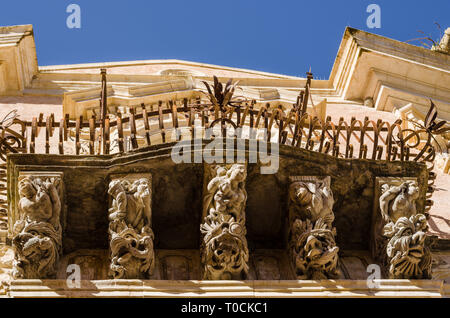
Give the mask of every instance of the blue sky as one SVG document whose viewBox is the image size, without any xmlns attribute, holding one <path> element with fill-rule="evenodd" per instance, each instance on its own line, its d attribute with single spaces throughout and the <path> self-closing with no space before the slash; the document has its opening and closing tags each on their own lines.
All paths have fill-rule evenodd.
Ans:
<svg viewBox="0 0 450 318">
<path fill-rule="evenodd" d="M 102 1 L 98 0 L 54 0 L 26 1 L 2 1 L 0 16 L 0 25 L 33 24 L 39 65 L 46 65 L 171 58 L 299 76 L 303 76 L 310 66 L 316 78 L 328 79 L 345 27 L 349 26 L 403 41 L 422 36 L 417 30 L 421 30 L 434 39 L 439 39 L 439 30 L 433 22 L 439 22 L 443 30 L 450 25 L 450 0 L 415 1 L 355 0 L 331 0 L 327 1 L 311 0 L 272 1 L 258 0 L 157 0 Z M 81 29 L 69 29 L 66 25 L 66 8 L 71 2 L 81 6 Z M 371 2 L 381 6 L 381 29 L 369 29 L 365 23 L 369 14 L 365 10 Z"/>
</svg>

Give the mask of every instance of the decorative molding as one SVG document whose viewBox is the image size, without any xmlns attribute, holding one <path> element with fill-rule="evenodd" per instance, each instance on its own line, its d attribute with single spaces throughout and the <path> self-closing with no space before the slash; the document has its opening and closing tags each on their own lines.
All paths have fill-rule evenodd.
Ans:
<svg viewBox="0 0 450 318">
<path fill-rule="evenodd" d="M 112 199 L 109 210 L 110 262 L 110 270 L 109 275 L 116 279 L 128 279 L 149 278 L 153 272 L 155 265 L 155 257 L 153 245 L 154 234 L 151 227 L 152 217 L 151 203 L 152 201 L 152 179 L 150 174 L 130 174 L 126 175 L 116 175 L 112 176 L 109 185 L 108 193 Z"/>
<path fill-rule="evenodd" d="M 317 279 L 337 278 L 340 274 L 338 267 L 338 253 L 339 249 L 335 243 L 336 230 L 333 226 L 334 217 L 333 208 L 334 200 L 330 185 L 331 177 L 303 176 L 290 177 L 289 196 L 288 202 L 289 210 L 289 229 L 288 240 L 289 252 L 296 275 L 298 279 Z"/>
<path fill-rule="evenodd" d="M 34 75 L 38 74 L 38 67 L 33 33 L 33 29 L 31 25 L 19 25 L 13 26 L 0 27 L 0 95 L 20 95 L 24 89 L 30 85 Z"/>
<path fill-rule="evenodd" d="M 247 198 L 247 193 L 245 189 L 245 183 L 247 172 L 246 164 L 218 165 L 211 165 L 205 164 L 205 173 L 203 211 L 203 222 L 200 227 L 201 232 L 203 235 L 201 249 L 201 261 L 204 267 L 203 279 L 214 280 L 245 279 L 249 269 L 249 254 L 246 237 L 245 216 L 245 209 Z"/>
<path fill-rule="evenodd" d="M 362 101 L 368 97 L 372 97 L 379 108 L 384 108 L 384 104 L 377 102 L 378 91 L 381 85 L 395 86 L 403 90 L 414 93 L 424 92 L 422 94 L 447 102 L 448 90 L 443 84 L 449 77 L 450 55 L 435 52 L 431 50 L 348 27 L 346 28 L 329 80 L 330 87 L 334 87 L 336 94 L 347 100 Z"/>
<path fill-rule="evenodd" d="M 358 298 L 377 297 L 403 298 L 408 297 L 412 298 L 423 297 L 450 297 L 450 284 L 446 284 L 441 280 L 374 280 L 379 285 L 374 289 L 370 289 L 367 285 L 367 280 L 331 280 L 315 281 L 293 280 L 278 280 L 260 281 L 256 280 L 222 281 L 206 281 L 190 280 L 186 281 L 148 280 L 81 280 L 81 289 L 68 288 L 66 280 L 18 280 L 12 281 L 7 297 L 17 298 L 24 297 L 35 297 L 38 289 L 40 297 L 93 297 L 175 297 L 179 298 L 194 297 L 221 297 L 234 298 L 245 297 L 249 298 L 282 297 L 294 298 L 303 297 L 354 297 Z"/>
<path fill-rule="evenodd" d="M 392 112 L 410 104 L 414 105 L 414 111 L 419 113 L 426 114 L 430 106 L 430 98 L 432 98 L 434 103 L 438 109 L 440 119 L 445 120 L 450 120 L 450 90 L 445 91 L 439 90 L 434 86 L 428 87 L 429 93 L 418 89 L 418 83 L 415 88 L 411 87 L 407 88 L 401 88 L 380 80 L 377 86 L 377 95 L 375 96 L 376 102 L 374 106 L 375 109 L 381 111 Z M 440 96 L 436 96 L 436 91 L 441 92 Z M 393 76 L 392 75 L 388 77 L 393 82 Z M 399 79 L 399 81 L 403 81 L 403 79 Z"/>
<path fill-rule="evenodd" d="M 196 70 L 192 70 L 180 68 L 166 68 L 168 69 L 163 69 L 158 72 L 158 75 L 169 76 L 190 77 L 188 76 L 194 77 L 192 76 L 201 77 L 206 76 L 206 74 Z"/>
<path fill-rule="evenodd" d="M 125 87 L 117 85 L 108 85 L 108 97 L 109 113 L 115 113 L 115 106 L 136 106 L 142 103 L 157 103 L 160 101 L 167 101 L 175 99 L 190 98 L 200 97 L 200 93 L 195 90 L 195 85 L 191 80 L 178 78 L 178 79 L 159 81 L 154 83 L 150 83 Z M 100 109 L 99 102 L 99 98 L 101 90 L 100 86 L 91 88 L 79 89 L 69 92 L 64 92 L 63 109 L 64 114 L 69 114 L 70 118 L 74 119 L 79 117 L 90 118 L 93 114 L 94 109 L 98 116 Z"/>
</svg>

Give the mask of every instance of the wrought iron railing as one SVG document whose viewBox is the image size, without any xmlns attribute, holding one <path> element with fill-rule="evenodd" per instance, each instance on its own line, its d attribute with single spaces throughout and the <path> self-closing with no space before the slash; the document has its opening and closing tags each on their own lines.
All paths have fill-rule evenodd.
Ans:
<svg viewBox="0 0 450 318">
<path fill-rule="evenodd" d="M 235 130 L 239 128 L 250 133 L 238 137 L 252 139 L 256 138 L 317 152 L 336 157 L 394 161 L 408 161 L 425 162 L 429 173 L 427 195 L 425 206 L 427 213 L 433 204 L 431 198 L 434 188 L 435 173 L 433 171 L 433 163 L 436 152 L 432 142 L 433 134 L 441 133 L 443 124 L 435 122 L 435 108 L 433 103 L 424 125 L 415 129 L 402 129 L 401 120 L 391 123 L 382 120 L 374 121 L 366 117 L 362 120 L 353 118 L 348 123 L 342 118 L 335 124 L 329 116 L 324 120 L 306 113 L 306 102 L 304 97 L 309 95 L 309 82 L 297 101 L 290 110 L 269 103 L 256 107 L 256 102 L 232 98 L 234 87 L 227 85 L 224 90 L 216 79 L 213 89 L 208 88 L 207 99 L 162 101 L 154 105 L 141 105 L 129 108 L 129 114 L 107 115 L 98 120 L 94 117 L 85 120 L 82 116 L 72 121 L 68 115 L 56 121 L 53 113 L 45 118 L 43 114 L 29 121 L 23 121 L 15 117 L 6 125 L 0 125 L 0 179 L 0 217 L 6 217 L 7 206 L 6 197 L 6 154 L 11 153 L 53 153 L 61 155 L 70 154 L 100 154 L 121 153 L 158 143 L 164 143 L 185 138 L 194 138 L 194 130 L 199 127 L 206 129 L 216 127 L 219 133 L 214 136 L 225 136 L 229 130 Z M 42 140 L 42 147 L 37 146 L 37 140 Z M 151 127 L 154 122 L 157 128 Z M 258 134 L 261 129 L 264 133 Z"/>
</svg>

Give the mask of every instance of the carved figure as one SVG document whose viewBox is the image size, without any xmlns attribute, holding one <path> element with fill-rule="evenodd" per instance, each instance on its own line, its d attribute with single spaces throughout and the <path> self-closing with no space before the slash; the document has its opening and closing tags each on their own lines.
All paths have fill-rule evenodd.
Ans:
<svg viewBox="0 0 450 318">
<path fill-rule="evenodd" d="M 127 180 L 121 180 L 117 179 L 110 182 L 108 192 L 112 196 L 113 200 L 109 212 L 109 217 L 110 223 L 109 227 L 111 259 L 110 270 L 110 275 L 114 278 L 147 278 L 152 274 L 154 267 L 154 255 L 153 242 L 154 236 L 151 226 L 151 190 L 149 182 L 147 178 L 142 178 L 131 183 Z"/>
<path fill-rule="evenodd" d="M 405 217 L 400 217 L 395 223 L 391 222 L 386 225 L 384 229 L 384 235 L 390 239 L 387 245 L 387 255 L 390 260 L 390 265 L 389 270 L 390 278 L 402 279 L 423 278 L 431 278 L 431 266 L 432 262 L 430 250 L 425 244 L 427 225 L 427 221 L 424 215 L 417 214 L 409 218 Z"/>
<path fill-rule="evenodd" d="M 296 274 L 298 279 L 322 279 L 335 278 L 339 276 L 338 263 L 338 253 L 339 249 L 335 244 L 336 229 L 331 225 L 335 218 L 332 209 L 334 202 L 332 192 L 329 186 L 329 178 L 320 181 L 317 177 L 303 177 L 303 180 L 295 181 L 290 185 L 289 192 L 289 216 L 290 224 L 289 243 L 290 255 L 295 268 Z"/>
<path fill-rule="evenodd" d="M 381 258 L 383 262 L 388 265 L 390 278 L 401 279 L 418 279 L 431 277 L 431 254 L 429 248 L 425 246 L 425 242 L 427 227 L 427 221 L 425 215 L 417 213 L 416 202 L 415 202 L 419 195 L 417 183 L 413 181 L 407 181 L 398 186 L 382 184 L 382 194 L 379 199 L 380 211 L 384 222 L 383 233 L 384 238 L 388 239 L 387 243 L 378 242 L 377 246 L 385 246 L 385 256 Z"/>
<path fill-rule="evenodd" d="M 380 202 L 380 210 L 384 221 L 389 222 L 391 221 L 395 223 L 400 217 L 409 217 L 416 214 L 416 207 L 415 202 L 419 195 L 419 190 L 416 183 L 413 181 L 407 181 L 398 186 L 390 186 L 387 184 L 383 184 L 381 189 L 382 193 L 379 200 Z"/>
<path fill-rule="evenodd" d="M 332 227 L 332 223 L 334 220 L 334 214 L 332 209 L 334 202 L 333 194 L 329 186 L 322 180 L 315 179 L 317 180 L 305 181 L 300 181 L 294 182 L 290 185 L 289 194 L 291 202 L 291 215 L 299 218 L 303 220 L 309 219 L 310 221 L 314 222 L 320 219 L 330 228 Z"/>
<path fill-rule="evenodd" d="M 217 175 L 211 179 L 207 186 L 207 193 L 204 206 L 206 210 L 206 215 L 215 218 L 218 214 L 230 215 L 237 222 L 245 224 L 245 205 L 247 198 L 247 194 L 244 186 L 246 177 L 246 169 L 244 164 L 233 164 L 228 170 L 223 167 L 218 166 L 216 171 Z"/>
<path fill-rule="evenodd" d="M 20 199 L 18 204 L 18 208 L 20 218 L 14 225 L 13 231 L 14 235 L 12 242 L 15 252 L 13 275 L 16 278 L 49 278 L 56 274 L 56 265 L 61 252 L 62 238 L 62 231 L 60 223 L 61 203 L 59 195 L 60 178 L 41 178 L 32 176 L 28 176 L 19 181 L 19 193 Z"/>
<path fill-rule="evenodd" d="M 245 165 L 241 164 L 235 164 L 228 168 L 221 166 L 217 166 L 213 173 L 211 180 L 207 184 L 204 202 L 204 208 L 205 218 L 203 223 L 200 228 L 203 235 L 204 235 L 201 250 L 202 254 L 202 262 L 204 265 L 204 279 L 244 279 L 248 272 L 248 250 L 246 237 L 245 220 L 245 206 L 247 198 L 247 194 L 245 189 L 246 169 Z"/>
</svg>

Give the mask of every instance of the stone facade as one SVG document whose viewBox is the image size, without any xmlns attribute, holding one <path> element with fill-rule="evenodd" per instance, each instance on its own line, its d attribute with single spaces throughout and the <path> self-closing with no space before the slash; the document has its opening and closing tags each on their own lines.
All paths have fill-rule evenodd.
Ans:
<svg viewBox="0 0 450 318">
<path fill-rule="evenodd" d="M 347 27 L 329 80 L 311 80 L 312 73 L 303 78 L 175 60 L 38 67 L 31 25 L 0 28 L 0 115 L 6 115 L 16 108 L 21 120 L 28 122 L 21 134 L 0 141 L 0 154 L 9 153 L 0 169 L 0 263 L 0 297 L 32 297 L 37 295 L 47 297 L 159 297 L 163 296 L 288 297 L 374 297 L 378 296 L 445 297 L 450 296 L 449 207 L 446 192 L 449 188 L 447 134 L 439 134 L 432 143 L 436 153 L 427 148 L 427 131 L 419 132 L 404 145 L 395 131 L 396 119 L 403 119 L 398 129 L 414 130 L 415 124 L 426 125 L 430 98 L 434 101 L 439 120 L 450 120 L 450 56 L 446 51 L 447 37 L 432 51 Z M 208 145 L 204 137 L 201 142 L 194 128 L 214 126 L 214 141 L 222 140 L 223 134 L 243 127 L 241 135 L 223 140 L 223 153 L 242 160 L 234 162 L 207 163 L 194 160 Z M 277 170 L 270 175 L 261 172 L 268 162 L 252 161 L 252 143 L 263 140 L 272 153 L 277 148 Z M 99 98 L 103 93 L 108 117 L 110 153 L 101 152 L 106 120 L 98 131 Z M 172 156 L 180 140 L 193 147 L 182 150 L 192 161 L 176 164 Z M 372 264 L 382 267 L 375 289 L 368 281 Z M 425 153 L 426 161 L 414 160 L 412 150 Z M 242 97 L 231 99 L 238 79 Z M 20 130 L 20 121 L 0 129 Z M 101 81 L 100 68 L 106 68 L 108 83 Z M 334 129 L 317 129 L 332 122 Z M 352 131 L 343 122 L 359 129 Z M 7 150 L 15 146 L 19 154 Z M 307 118 L 298 115 L 303 108 Z M 387 124 L 376 125 L 379 118 Z"/>
</svg>

